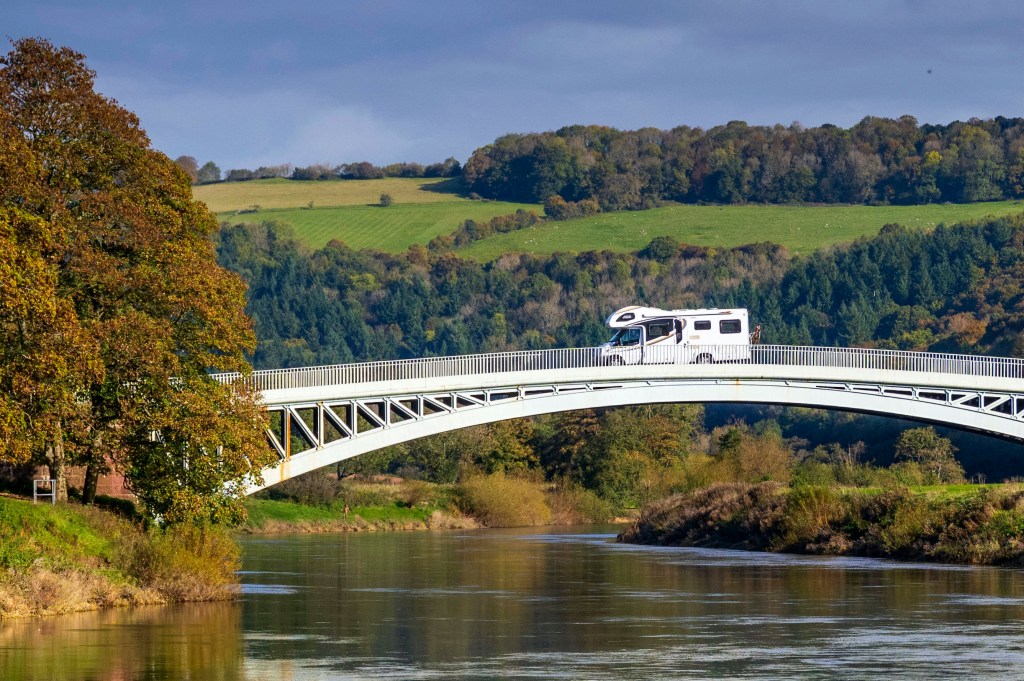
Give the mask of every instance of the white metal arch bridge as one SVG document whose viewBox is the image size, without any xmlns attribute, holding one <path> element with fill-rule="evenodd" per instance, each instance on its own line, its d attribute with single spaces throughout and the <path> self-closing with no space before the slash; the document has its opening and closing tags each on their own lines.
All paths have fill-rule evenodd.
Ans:
<svg viewBox="0 0 1024 681">
<path fill-rule="evenodd" d="M 263 483 L 249 485 L 249 493 L 330 464 L 394 444 L 468 426 L 561 411 L 650 403 L 760 403 L 816 407 L 881 414 L 940 424 L 1024 442 L 1024 359 L 848 348 L 756 345 L 748 346 L 693 346 L 649 349 L 636 365 L 609 365 L 598 347 L 484 354 L 261 371 L 243 379 L 258 388 L 272 421 L 266 437 L 281 458 L 279 464 L 265 470 Z M 221 374 L 218 380 L 237 380 L 237 375 Z M 711 356 L 716 363 L 698 362 Z"/>
</svg>

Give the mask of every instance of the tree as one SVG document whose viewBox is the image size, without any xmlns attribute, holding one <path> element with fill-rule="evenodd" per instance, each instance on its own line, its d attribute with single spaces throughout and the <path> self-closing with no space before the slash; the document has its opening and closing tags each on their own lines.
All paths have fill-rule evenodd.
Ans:
<svg viewBox="0 0 1024 681">
<path fill-rule="evenodd" d="M 102 378 L 102 368 L 96 360 L 96 346 L 79 322 L 71 302 L 57 296 L 56 256 L 68 238 L 62 224 L 47 223 L 31 212 L 48 204 L 40 181 L 41 167 L 5 108 L 0 108 L 0 460 L 20 464 L 38 457 L 44 451 L 53 478 L 64 481 L 64 435 L 80 427 L 84 411 L 76 396 L 82 383 Z M 63 499 L 65 488 L 59 484 L 56 493 Z"/>
<path fill-rule="evenodd" d="M 213 161 L 209 161 L 197 170 L 197 184 L 204 184 L 213 183 L 221 181 L 221 170 Z"/>
<path fill-rule="evenodd" d="M 198 172 L 199 170 L 198 163 L 194 157 L 184 155 L 179 157 L 173 162 L 189 177 L 191 184 L 196 184 L 198 181 Z"/>
<path fill-rule="evenodd" d="M 253 395 L 213 380 L 208 370 L 249 372 L 245 357 L 256 346 L 251 322 L 244 313 L 244 282 L 217 265 L 210 236 L 217 226 L 215 217 L 191 197 L 189 178 L 166 156 L 153 150 L 135 115 L 93 91 L 94 75 L 80 54 L 39 39 L 21 39 L 0 62 L 0 109 L 3 113 L 5 156 L 23 156 L 23 170 L 4 170 L 2 246 L 32 272 L 32 285 L 19 294 L 22 306 L 35 297 L 43 322 L 53 327 L 38 329 L 15 300 L 0 328 L 2 348 L 19 348 L 49 358 L 55 368 L 5 365 L 0 419 L 16 436 L 25 422 L 36 435 L 26 445 L 59 471 L 66 453 L 86 467 L 91 482 L 112 459 L 150 512 L 169 520 L 220 519 L 239 508 L 230 491 L 275 458 L 262 444 L 263 417 Z M 32 381 L 53 382 L 48 391 L 23 391 Z M 10 460 L 18 448 L 8 448 L 1 455 Z"/>
<path fill-rule="evenodd" d="M 380 207 L 388 207 L 392 205 L 393 199 L 391 195 L 387 193 L 380 194 L 379 203 Z"/>
<path fill-rule="evenodd" d="M 964 470 L 957 461 L 954 455 L 957 449 L 948 438 L 940 436 L 933 427 L 922 427 L 907 430 L 901 433 L 895 444 L 895 462 L 906 461 L 916 463 L 936 483 L 955 483 L 964 481 Z"/>
</svg>

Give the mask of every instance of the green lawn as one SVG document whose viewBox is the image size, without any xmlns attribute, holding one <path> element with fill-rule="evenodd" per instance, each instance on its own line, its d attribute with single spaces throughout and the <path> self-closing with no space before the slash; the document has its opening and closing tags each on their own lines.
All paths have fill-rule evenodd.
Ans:
<svg viewBox="0 0 1024 681">
<path fill-rule="evenodd" d="M 1006 201 L 985 203 L 912 206 L 774 206 L 754 205 L 732 206 L 673 206 L 643 211 L 606 213 L 571 221 L 547 223 L 525 230 L 499 235 L 473 243 L 459 251 L 461 255 L 486 262 L 508 252 L 550 254 L 557 251 L 580 252 L 591 250 L 638 251 L 657 236 L 670 236 L 682 242 L 701 246 L 731 247 L 755 242 L 768 241 L 785 245 L 792 253 L 806 253 L 822 247 L 876 234 L 885 223 L 898 223 L 915 228 L 931 228 L 940 223 L 952 223 L 1024 211 L 1024 201 Z"/>
<path fill-rule="evenodd" d="M 425 523 L 437 506 L 411 508 L 395 503 L 378 506 L 354 506 L 349 509 L 349 516 L 344 515 L 344 502 L 338 502 L 329 506 L 307 505 L 287 501 L 249 498 L 245 502 L 248 513 L 247 528 L 258 529 L 272 521 L 295 525 L 326 523 L 336 523 L 357 525 L 360 519 L 368 523 Z"/>
</svg>

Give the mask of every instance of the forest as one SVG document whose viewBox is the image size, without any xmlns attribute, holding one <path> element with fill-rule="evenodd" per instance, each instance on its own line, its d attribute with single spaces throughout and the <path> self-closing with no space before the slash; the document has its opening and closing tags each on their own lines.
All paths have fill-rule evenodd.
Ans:
<svg viewBox="0 0 1024 681">
<path fill-rule="evenodd" d="M 798 125 L 752 126 L 738 120 L 706 130 L 682 126 L 667 130 L 649 128 L 625 132 L 608 127 L 573 125 L 552 132 L 506 135 L 476 150 L 461 170 L 468 190 L 486 198 L 523 202 L 543 202 L 554 195 L 569 203 L 596 201 L 602 210 L 643 209 L 668 201 L 687 203 L 869 203 L 918 204 L 936 202 L 973 202 L 1024 196 L 1024 119 L 1001 117 L 940 125 L 920 124 L 911 116 L 896 118 L 867 117 L 847 130 L 831 124 L 808 128 Z"/>
</svg>

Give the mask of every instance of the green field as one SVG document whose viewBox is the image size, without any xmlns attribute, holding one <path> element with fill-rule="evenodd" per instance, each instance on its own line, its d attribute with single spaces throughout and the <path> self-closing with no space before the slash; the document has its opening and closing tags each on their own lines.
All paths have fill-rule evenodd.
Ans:
<svg viewBox="0 0 1024 681">
<path fill-rule="evenodd" d="M 492 260 L 507 252 L 523 252 L 546 255 L 556 252 L 580 252 L 592 250 L 638 251 L 657 236 L 670 236 L 681 242 L 705 246 L 728 247 L 764 241 L 782 244 L 794 253 L 806 253 L 822 247 L 876 234 L 885 223 L 899 223 L 912 228 L 931 228 L 941 223 L 954 223 L 1024 211 L 1024 201 L 1005 201 L 988 203 L 909 206 L 776 206 L 754 205 L 730 206 L 672 206 L 643 211 L 606 213 L 570 221 L 545 223 L 526 230 L 499 235 L 473 243 L 459 251 L 462 255 L 484 262 Z"/>
<path fill-rule="evenodd" d="M 453 232 L 465 219 L 486 220 L 499 215 L 512 213 L 521 208 L 543 213 L 540 206 L 499 202 L 450 201 L 446 202 L 414 204 L 393 204 L 386 208 L 375 206 L 354 206 L 330 208 L 261 210 L 255 214 L 220 214 L 218 219 L 231 223 L 246 222 L 279 221 L 291 225 L 299 239 L 312 248 L 321 248 L 333 239 L 341 240 L 354 249 L 371 248 L 389 252 L 401 252 L 414 243 L 425 244 L 435 237 Z"/>
<path fill-rule="evenodd" d="M 512 213 L 521 208 L 543 214 L 540 205 L 470 200 L 456 193 L 460 186 L 451 180 L 388 178 L 382 180 L 294 181 L 280 179 L 206 185 L 194 188 L 194 195 L 216 212 L 219 220 L 227 223 L 278 221 L 292 226 L 298 238 L 311 248 L 320 248 L 335 238 L 356 249 L 372 248 L 390 252 L 401 252 L 414 243 L 425 244 L 438 235 L 451 233 L 466 219 L 487 220 L 493 217 Z M 391 194 L 394 203 L 386 208 L 378 206 L 380 195 Z M 260 205 L 258 212 L 239 213 L 254 205 Z"/>
<path fill-rule="evenodd" d="M 469 202 L 469 200 L 460 196 L 461 184 L 458 179 L 430 178 L 386 178 L 377 180 L 294 181 L 283 179 L 259 180 L 193 186 L 193 197 L 206 203 L 211 211 L 220 214 L 242 210 L 258 204 L 262 209 L 283 208 L 307 208 L 312 201 L 314 207 L 361 206 L 378 204 L 381 194 L 390 194 L 396 204 L 446 202 L 457 200 Z"/>
<path fill-rule="evenodd" d="M 704 246 L 729 247 L 770 240 L 797 254 L 875 234 L 887 222 L 927 229 L 942 223 L 953 223 L 1024 211 L 1024 201 L 1003 202 L 906 206 L 828 205 L 814 206 L 779 206 L 767 205 L 713 206 L 678 205 L 642 211 L 606 213 L 577 220 L 550 223 L 478 241 L 460 250 L 462 255 L 486 262 L 510 251 L 543 254 L 594 250 L 637 251 L 658 236 L 670 236 L 681 242 Z M 376 180 L 295 181 L 279 179 L 195 186 L 195 197 L 206 202 L 220 220 L 232 223 L 276 220 L 293 226 L 299 240 L 316 249 L 336 238 L 357 249 L 370 248 L 399 253 L 415 242 L 425 244 L 438 235 L 451 234 L 464 219 L 485 220 L 523 208 L 543 214 L 540 205 L 470 200 L 464 197 L 458 179 L 387 178 Z M 395 202 L 387 208 L 378 207 L 380 194 L 389 193 Z M 261 206 L 257 213 L 238 213 L 254 205 Z"/>
</svg>

